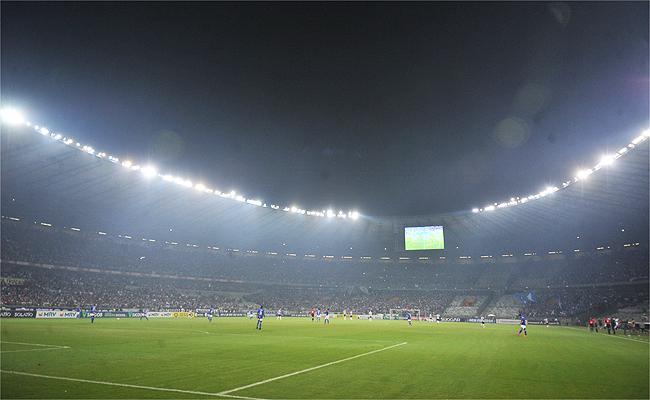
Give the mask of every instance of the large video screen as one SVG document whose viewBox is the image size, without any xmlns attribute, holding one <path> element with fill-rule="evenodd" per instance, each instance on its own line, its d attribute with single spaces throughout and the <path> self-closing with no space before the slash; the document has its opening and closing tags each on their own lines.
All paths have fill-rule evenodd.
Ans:
<svg viewBox="0 0 650 400">
<path fill-rule="evenodd" d="M 405 227 L 405 250 L 425 250 L 444 249 L 444 235 L 442 226 L 424 226 L 422 227 Z"/>
</svg>

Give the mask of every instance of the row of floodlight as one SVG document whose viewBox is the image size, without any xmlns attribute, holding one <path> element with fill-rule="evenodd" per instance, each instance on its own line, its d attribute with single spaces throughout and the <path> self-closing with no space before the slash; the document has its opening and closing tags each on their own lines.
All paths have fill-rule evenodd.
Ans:
<svg viewBox="0 0 650 400">
<path fill-rule="evenodd" d="M 626 154 L 640 144 L 650 138 L 650 129 L 647 129 L 635 138 L 627 145 L 623 147 L 613 154 L 608 154 L 601 156 L 599 162 L 592 167 L 578 170 L 573 178 L 566 181 L 561 184 L 561 188 L 557 186 L 549 186 L 537 194 L 519 197 L 513 197 L 508 201 L 501 202 L 488 205 L 482 208 L 473 208 L 471 212 L 476 213 L 493 211 L 497 209 L 509 207 L 524 204 L 530 201 L 539 199 L 547 196 L 560 190 L 568 187 L 577 182 L 586 180 L 593 173 L 603 168 L 611 165 L 618 159 Z"/>
<path fill-rule="evenodd" d="M 249 199 L 233 190 L 224 192 L 210 188 L 202 183 L 193 183 L 191 180 L 169 174 L 161 174 L 155 166 L 151 165 L 140 166 L 129 160 L 119 162 L 119 158 L 103 152 L 98 152 L 91 146 L 82 144 L 59 133 L 51 132 L 48 128 L 33 124 L 25 119 L 22 113 L 16 109 L 4 108 L 0 111 L 2 122 L 14 125 L 24 125 L 30 127 L 42 135 L 47 136 L 68 146 L 109 161 L 132 171 L 140 171 L 145 178 L 149 179 L 156 178 L 204 193 L 211 194 L 224 198 L 256 206 L 297 214 L 327 218 L 336 218 L 357 220 L 360 215 L 358 211 L 351 211 L 345 212 L 341 209 L 337 212 L 331 209 L 325 210 L 308 210 L 293 206 L 280 206 L 273 204 L 268 205 L 260 199 Z M 604 167 L 612 165 L 615 161 L 646 140 L 650 137 L 650 129 L 646 129 L 643 133 L 635 138 L 627 145 L 619 149 L 616 153 L 603 155 L 597 164 L 591 168 L 581 169 L 575 174 L 574 178 L 561 183 L 561 188 L 557 186 L 548 186 L 538 193 L 520 197 L 513 197 L 508 201 L 488 205 L 482 208 L 473 208 L 472 213 L 486 212 L 527 203 L 547 196 L 570 186 L 578 181 L 585 180 L 593 173 Z"/>
<path fill-rule="evenodd" d="M 248 198 L 234 191 L 227 191 L 223 192 L 209 187 L 202 183 L 195 183 L 191 180 L 169 174 L 160 173 L 157 167 L 153 165 L 140 165 L 129 160 L 123 160 L 107 153 L 97 151 L 91 146 L 82 144 L 71 138 L 52 131 L 46 127 L 34 124 L 27 120 L 19 110 L 4 107 L 0 112 L 2 122 L 11 125 L 22 125 L 33 128 L 37 133 L 50 138 L 67 146 L 108 161 L 114 164 L 119 165 L 130 171 L 139 171 L 145 179 L 159 178 L 166 182 L 173 183 L 186 188 L 190 188 L 202 193 L 210 194 L 255 206 L 297 214 L 326 218 L 333 218 L 357 220 L 360 216 L 359 211 L 351 210 L 346 212 L 342 210 L 336 211 L 331 209 L 323 210 L 308 210 L 295 206 L 281 206 L 274 204 L 269 204 L 259 199 Z"/>
</svg>

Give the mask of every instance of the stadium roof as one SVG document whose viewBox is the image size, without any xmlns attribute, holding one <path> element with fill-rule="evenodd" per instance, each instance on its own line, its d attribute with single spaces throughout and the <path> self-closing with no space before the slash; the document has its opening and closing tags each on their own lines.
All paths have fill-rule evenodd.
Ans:
<svg viewBox="0 0 650 400">
<path fill-rule="evenodd" d="M 41 135 L 49 138 L 56 142 L 121 167 L 129 171 L 139 172 L 145 180 L 158 179 L 180 187 L 206 194 L 212 195 L 259 207 L 296 214 L 325 218 L 332 218 L 356 220 L 361 216 L 357 210 L 345 212 L 342 210 L 336 211 L 332 209 L 322 210 L 306 210 L 295 205 L 287 206 L 280 206 L 263 200 L 247 198 L 233 190 L 227 191 L 213 189 L 202 182 L 197 183 L 192 180 L 161 171 L 153 164 L 141 165 L 130 160 L 125 160 L 111 154 L 95 149 L 92 145 L 82 143 L 70 137 L 41 125 L 28 121 L 22 111 L 12 108 L 2 108 L 0 114 L 2 124 L 10 126 L 27 127 Z M 575 177 L 564 180 L 560 185 L 549 185 L 539 192 L 534 194 L 512 197 L 508 200 L 487 205 L 483 208 L 473 208 L 472 213 L 489 212 L 504 208 L 520 205 L 543 198 L 579 182 L 585 181 L 594 173 L 611 166 L 619 159 L 627 155 L 650 138 L 650 127 L 611 154 L 603 154 L 593 166 L 582 168 L 575 172 Z"/>
<path fill-rule="evenodd" d="M 2 2 L 2 104 L 23 108 L 33 119 L 125 159 L 140 160 L 140 166 L 152 164 L 210 186 L 285 206 L 316 210 L 357 210 L 372 216 L 424 214 L 472 209 L 535 193 L 574 177 L 577 170 L 595 165 L 601 154 L 611 154 L 648 126 L 648 3 L 534 3 L 524 7 L 514 3 L 420 3 L 405 5 L 384 2 L 370 7 L 331 3 L 305 5 L 294 3 L 276 7 L 220 3 L 157 7 L 144 3 L 103 8 L 90 4 L 61 4 Z"/>
</svg>

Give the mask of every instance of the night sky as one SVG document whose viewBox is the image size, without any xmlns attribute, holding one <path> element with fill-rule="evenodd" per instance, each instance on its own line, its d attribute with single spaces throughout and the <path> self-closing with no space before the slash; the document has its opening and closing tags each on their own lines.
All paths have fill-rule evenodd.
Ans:
<svg viewBox="0 0 650 400">
<path fill-rule="evenodd" d="M 355 208 L 367 215 L 408 215 L 460 211 L 536 191 L 572 176 L 578 168 L 595 164 L 600 155 L 624 145 L 649 125 L 648 2 L 490 3 L 473 4 L 441 3 L 278 3 L 179 3 L 2 3 L 1 30 L 2 104 L 22 108 L 31 120 L 121 157 L 156 164 L 161 171 L 181 175 L 225 191 L 230 189 L 277 204 L 295 204 L 306 209 Z"/>
</svg>

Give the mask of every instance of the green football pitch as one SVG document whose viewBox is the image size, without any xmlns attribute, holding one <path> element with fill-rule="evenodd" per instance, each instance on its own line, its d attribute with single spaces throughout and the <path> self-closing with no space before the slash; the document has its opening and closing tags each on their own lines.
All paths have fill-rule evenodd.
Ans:
<svg viewBox="0 0 650 400">
<path fill-rule="evenodd" d="M 514 325 L 487 325 L 483 329 L 479 324 L 415 322 L 410 328 L 405 321 L 347 321 L 336 319 L 328 326 L 305 319 L 266 319 L 263 332 L 255 330 L 255 321 L 242 318 L 217 318 L 211 323 L 204 319 L 162 320 L 98 319 L 92 326 L 89 320 L 1 320 L 1 398 L 297 398 L 348 399 L 499 398 L 649 398 L 649 348 L 647 339 L 590 333 L 580 328 L 530 326 L 528 337 L 518 337 Z"/>
</svg>

